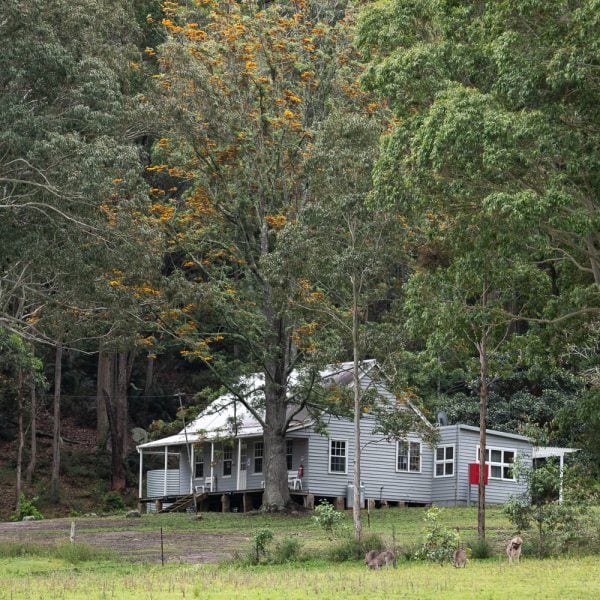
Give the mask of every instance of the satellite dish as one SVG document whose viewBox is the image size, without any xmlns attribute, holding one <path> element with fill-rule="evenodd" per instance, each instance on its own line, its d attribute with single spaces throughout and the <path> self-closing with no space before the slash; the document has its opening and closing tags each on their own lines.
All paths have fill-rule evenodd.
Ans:
<svg viewBox="0 0 600 600">
<path fill-rule="evenodd" d="M 449 420 L 447 414 L 443 411 L 438 411 L 436 417 L 436 421 L 439 426 L 445 426 L 449 425 Z"/>
</svg>

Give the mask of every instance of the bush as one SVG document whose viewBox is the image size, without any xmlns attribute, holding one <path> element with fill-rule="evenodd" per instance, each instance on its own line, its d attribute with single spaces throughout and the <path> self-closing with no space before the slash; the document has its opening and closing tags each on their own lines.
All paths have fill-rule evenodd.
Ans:
<svg viewBox="0 0 600 600">
<path fill-rule="evenodd" d="M 337 528 L 343 519 L 343 514 L 335 509 L 327 500 L 322 500 L 316 508 L 315 506 L 315 514 L 313 517 L 314 522 L 322 529 L 326 532 L 327 536 L 331 539 L 334 529 Z"/>
<path fill-rule="evenodd" d="M 343 538 L 337 543 L 327 550 L 327 558 L 332 561 L 337 562 L 341 562 L 351 560 L 362 560 L 367 552 L 371 550 L 385 550 L 385 545 L 382 539 L 378 534 L 370 533 L 362 536 L 360 542 L 356 540 L 350 532 Z"/>
<path fill-rule="evenodd" d="M 418 550 L 416 558 L 424 560 L 430 560 L 441 564 L 445 562 L 452 562 L 454 552 L 459 546 L 459 537 L 458 532 L 450 530 L 438 522 L 441 513 L 441 509 L 434 506 L 429 509 L 425 514 L 425 520 L 424 539 L 421 548 Z"/>
<path fill-rule="evenodd" d="M 118 492 L 114 491 L 110 491 L 103 496 L 102 501 L 102 508 L 104 512 L 116 512 L 125 509 L 125 505 L 122 496 Z"/>
<path fill-rule="evenodd" d="M 36 520 L 40 520 L 43 519 L 43 515 L 38 509 L 35 504 L 39 498 L 36 497 L 29 499 L 21 492 L 19 499 L 19 510 L 10 514 L 10 521 L 22 521 L 24 517 L 32 517 Z"/>
<path fill-rule="evenodd" d="M 527 540 L 524 551 L 540 558 L 571 550 L 578 546 L 585 547 L 586 543 L 582 543 L 586 536 L 584 531 L 588 510 L 587 496 L 579 490 L 565 489 L 565 498 L 563 504 L 556 500 L 559 481 L 559 473 L 557 467 L 550 462 L 543 466 L 533 470 L 525 471 L 522 475 L 527 485 L 526 492 L 521 496 L 513 497 L 504 504 L 504 511 L 519 533 L 535 527 L 537 534 L 535 544 Z"/>
<path fill-rule="evenodd" d="M 270 529 L 265 528 L 256 533 L 252 541 L 251 551 L 248 559 L 251 564 L 259 564 L 262 558 L 266 558 L 268 551 L 268 545 L 272 542 L 274 535 Z"/>
<path fill-rule="evenodd" d="M 487 541 L 477 540 L 469 543 L 469 548 L 471 556 L 476 559 L 485 559 L 490 558 L 494 555 L 494 551 L 492 546 Z"/>
<path fill-rule="evenodd" d="M 280 541 L 277 542 L 271 556 L 271 563 L 280 564 L 298 561 L 301 556 L 301 541 L 296 537 L 287 537 Z"/>
</svg>

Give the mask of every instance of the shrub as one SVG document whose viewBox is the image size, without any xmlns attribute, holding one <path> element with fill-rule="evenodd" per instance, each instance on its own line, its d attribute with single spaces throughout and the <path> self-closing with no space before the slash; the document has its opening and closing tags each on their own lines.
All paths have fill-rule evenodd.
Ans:
<svg viewBox="0 0 600 600">
<path fill-rule="evenodd" d="M 22 492 L 19 497 L 19 510 L 10 514 L 10 521 L 22 521 L 24 517 L 32 517 L 36 520 L 40 520 L 44 517 L 35 504 L 39 498 L 36 497 L 28 499 Z"/>
<path fill-rule="evenodd" d="M 339 525 L 343 519 L 343 514 L 335 509 L 327 500 L 322 500 L 316 508 L 315 506 L 315 514 L 313 517 L 314 522 L 322 529 L 326 532 L 327 536 L 331 539 L 334 529 L 339 526 Z"/>
<path fill-rule="evenodd" d="M 268 548 L 269 544 L 272 542 L 274 535 L 270 529 L 265 528 L 256 533 L 252 541 L 252 545 L 251 562 L 254 564 L 259 564 L 261 559 L 267 556 Z"/>
<path fill-rule="evenodd" d="M 350 532 L 333 546 L 328 549 L 327 554 L 328 559 L 335 562 L 341 562 L 349 560 L 362 560 L 367 552 L 371 550 L 385 550 L 385 545 L 382 539 L 378 534 L 370 533 L 362 536 L 360 542 L 356 540 Z"/>
<path fill-rule="evenodd" d="M 103 495 L 102 502 L 102 508 L 104 512 L 114 512 L 125 509 L 125 505 L 122 497 L 117 491 L 111 491 Z"/>
<path fill-rule="evenodd" d="M 526 543 L 526 551 L 530 554 L 543 557 L 570 550 L 577 546 L 586 546 L 581 542 L 586 535 L 583 531 L 588 509 L 586 495 L 577 490 L 565 489 L 565 500 L 562 504 L 557 501 L 557 493 L 559 482 L 559 473 L 556 465 L 549 463 L 533 470 L 525 471 L 522 475 L 527 485 L 526 492 L 520 496 L 512 498 L 504 504 L 504 511 L 519 533 L 535 527 L 537 535 L 536 544 Z"/>
<path fill-rule="evenodd" d="M 494 552 L 493 548 L 489 542 L 482 540 L 475 540 L 469 544 L 469 549 L 472 557 L 478 559 L 483 559 L 490 558 L 494 556 Z"/>
<path fill-rule="evenodd" d="M 302 542 L 296 537 L 287 537 L 276 543 L 275 547 L 272 553 L 271 562 L 277 564 L 281 564 L 289 562 L 294 562 L 300 560 Z"/>
<path fill-rule="evenodd" d="M 452 561 L 454 552 L 459 547 L 459 537 L 458 532 L 450 530 L 438 522 L 441 513 L 441 509 L 434 506 L 429 509 L 425 514 L 425 520 L 424 539 L 421 547 L 418 551 L 416 557 L 423 560 L 429 560 L 440 563 L 448 562 Z"/>
</svg>

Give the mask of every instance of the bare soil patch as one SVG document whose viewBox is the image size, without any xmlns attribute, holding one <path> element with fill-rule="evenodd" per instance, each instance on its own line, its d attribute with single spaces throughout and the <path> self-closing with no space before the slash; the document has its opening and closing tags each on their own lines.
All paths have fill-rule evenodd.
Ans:
<svg viewBox="0 0 600 600">
<path fill-rule="evenodd" d="M 75 519 L 66 518 L 14 523 L 0 523 L 0 542 L 21 542 L 47 544 L 69 541 L 72 520 L 76 521 L 76 542 L 106 549 L 114 553 L 116 558 L 121 556 L 130 560 L 153 563 L 161 563 L 161 549 L 160 522 L 152 530 L 139 519 L 111 518 L 81 518 Z M 211 563 L 230 560 L 235 552 L 244 546 L 248 540 L 246 536 L 205 533 L 201 531 L 163 531 L 164 562 Z"/>
</svg>

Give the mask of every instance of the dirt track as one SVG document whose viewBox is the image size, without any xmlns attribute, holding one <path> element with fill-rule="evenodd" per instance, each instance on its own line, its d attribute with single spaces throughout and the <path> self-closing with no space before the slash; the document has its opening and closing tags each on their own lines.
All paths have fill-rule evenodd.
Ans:
<svg viewBox="0 0 600 600">
<path fill-rule="evenodd" d="M 140 519 L 110 518 L 91 518 L 73 519 L 68 518 L 14 523 L 0 523 L 0 543 L 11 541 L 32 542 L 48 544 L 69 540 L 72 519 L 76 522 L 76 542 L 105 548 L 132 560 L 156 563 L 161 562 L 160 522 L 152 529 Z M 201 531 L 171 531 L 165 528 L 163 535 L 164 554 L 165 562 L 180 562 L 199 563 L 217 562 L 231 558 L 234 551 L 244 546 L 248 538 L 242 536 L 205 533 Z"/>
</svg>

